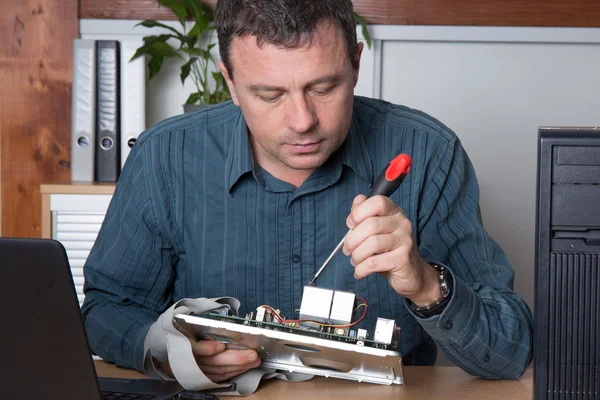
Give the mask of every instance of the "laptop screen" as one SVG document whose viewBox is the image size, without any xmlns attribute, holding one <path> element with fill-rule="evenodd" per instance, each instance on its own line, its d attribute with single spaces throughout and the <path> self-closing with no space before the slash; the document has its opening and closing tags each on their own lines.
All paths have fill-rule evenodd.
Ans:
<svg viewBox="0 0 600 400">
<path fill-rule="evenodd" d="M 2 345 L 2 379 L 4 383 L 0 389 L 0 398 L 79 399 L 99 399 L 100 395 L 94 368 L 65 251 L 61 245 L 51 240 L 0 238 L 0 319 L 0 338 Z"/>
</svg>

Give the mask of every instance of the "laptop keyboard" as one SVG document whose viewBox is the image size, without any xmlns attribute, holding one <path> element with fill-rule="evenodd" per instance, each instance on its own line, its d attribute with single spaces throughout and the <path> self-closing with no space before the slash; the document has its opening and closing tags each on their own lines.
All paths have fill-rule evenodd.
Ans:
<svg viewBox="0 0 600 400">
<path fill-rule="evenodd" d="M 113 392 L 109 392 L 103 391 L 101 394 L 103 400 L 151 400 L 156 397 L 153 395 L 149 395 L 126 393 Z M 184 391 L 174 396 L 173 399 L 206 400 L 219 400 L 219 397 L 213 394 L 207 393 L 198 393 L 192 392 Z"/>
<path fill-rule="evenodd" d="M 101 392 L 102 398 L 104 400 L 150 400 L 156 397 L 153 395 L 147 395 L 127 393 L 109 392 Z"/>
</svg>

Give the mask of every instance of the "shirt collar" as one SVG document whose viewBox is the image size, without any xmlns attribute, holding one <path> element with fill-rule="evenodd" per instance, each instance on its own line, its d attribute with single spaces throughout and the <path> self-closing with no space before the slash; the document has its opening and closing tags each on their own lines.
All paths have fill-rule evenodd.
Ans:
<svg viewBox="0 0 600 400">
<path fill-rule="evenodd" d="M 244 174 L 252 172 L 254 168 L 254 161 L 251 147 L 248 136 L 248 130 L 246 122 L 240 109 L 239 114 L 230 145 L 226 162 L 226 175 L 229 193 Z M 360 131 L 359 125 L 355 115 L 353 113 L 350 129 L 346 139 L 337 153 L 341 155 L 342 164 L 347 166 L 352 169 L 355 173 L 367 181 L 371 184 L 373 183 L 373 172 L 371 159 L 370 159 L 364 138 Z"/>
<path fill-rule="evenodd" d="M 342 164 L 351 168 L 356 174 L 372 184 L 374 182 L 372 161 L 369 155 L 368 150 L 357 119 L 355 114 L 353 112 L 349 134 L 342 146 Z"/>
<path fill-rule="evenodd" d="M 229 193 L 238 180 L 245 174 L 252 171 L 254 166 L 254 162 L 251 148 L 248 136 L 248 131 L 246 123 L 240 108 L 238 108 L 238 118 L 233 130 L 232 139 L 229 148 L 226 164 L 226 176 Z"/>
</svg>

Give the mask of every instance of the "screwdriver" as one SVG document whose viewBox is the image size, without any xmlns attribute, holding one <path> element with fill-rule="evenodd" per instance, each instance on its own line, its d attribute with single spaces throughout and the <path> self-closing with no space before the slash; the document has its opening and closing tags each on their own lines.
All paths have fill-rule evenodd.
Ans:
<svg viewBox="0 0 600 400">
<path fill-rule="evenodd" d="M 412 161 L 410 157 L 406 154 L 400 154 L 393 159 L 381 172 L 371 190 L 368 196 L 382 195 L 388 197 L 396 191 L 407 175 L 410 169 Z M 352 230 L 351 228 L 318 270 L 308 285 L 313 285 L 315 281 L 332 259 L 339 251 L 343 246 L 346 237 Z"/>
</svg>

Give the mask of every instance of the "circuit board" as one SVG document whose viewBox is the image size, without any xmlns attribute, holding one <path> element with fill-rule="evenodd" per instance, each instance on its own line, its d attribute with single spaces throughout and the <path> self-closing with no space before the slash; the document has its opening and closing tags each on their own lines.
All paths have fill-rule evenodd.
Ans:
<svg viewBox="0 0 600 400">
<path fill-rule="evenodd" d="M 214 313 L 195 315 L 195 316 L 244 325 L 265 329 L 302 335 L 306 336 L 331 340 L 385 350 L 397 350 L 396 342 L 389 344 L 381 343 L 366 339 L 361 339 L 347 335 L 339 335 L 329 331 L 313 329 L 301 326 L 295 327 L 276 322 L 269 322 L 259 321 L 221 314 Z"/>
</svg>

